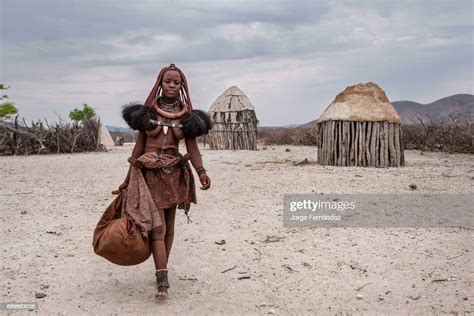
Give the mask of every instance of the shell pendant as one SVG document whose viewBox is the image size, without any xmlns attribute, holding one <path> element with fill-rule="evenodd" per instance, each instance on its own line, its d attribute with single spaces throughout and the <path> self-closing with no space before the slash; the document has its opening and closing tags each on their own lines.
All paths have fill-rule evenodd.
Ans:
<svg viewBox="0 0 474 316">
<path fill-rule="evenodd" d="M 168 131 L 168 126 L 163 126 L 163 131 L 164 135 L 166 135 Z"/>
</svg>

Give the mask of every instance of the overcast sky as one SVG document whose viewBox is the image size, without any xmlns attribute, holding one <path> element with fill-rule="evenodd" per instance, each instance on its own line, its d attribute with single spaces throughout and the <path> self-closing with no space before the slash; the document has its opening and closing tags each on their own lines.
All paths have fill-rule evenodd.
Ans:
<svg viewBox="0 0 474 316">
<path fill-rule="evenodd" d="M 256 108 L 258 118 L 263 126 L 305 123 L 318 117 L 340 91 L 355 83 L 373 81 L 383 88 L 391 101 L 408 100 L 424 103 L 458 93 L 473 93 L 473 0 L 321 1 L 265 1 L 222 1 L 94 0 L 1 0 L 1 22 L 0 81 L 12 87 L 6 92 L 27 120 L 43 118 L 57 119 L 56 112 L 66 119 L 69 110 L 85 103 L 95 106 L 99 115 L 107 125 L 126 126 L 120 115 L 121 106 L 131 101 L 144 102 L 160 69 L 173 62 L 186 73 L 194 107 L 207 110 L 214 100 L 229 86 L 236 85 L 244 91 Z"/>
</svg>

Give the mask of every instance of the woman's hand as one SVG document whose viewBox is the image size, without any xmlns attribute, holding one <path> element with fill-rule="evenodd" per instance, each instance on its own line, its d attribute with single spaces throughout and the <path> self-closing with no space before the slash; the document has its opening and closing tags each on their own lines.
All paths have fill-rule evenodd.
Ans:
<svg viewBox="0 0 474 316">
<path fill-rule="evenodd" d="M 202 173 L 199 175 L 199 179 L 202 186 L 200 189 L 205 190 L 209 189 L 211 184 L 211 181 L 209 177 L 208 177 L 206 173 Z"/>
<path fill-rule="evenodd" d="M 124 181 L 119 187 L 117 190 L 112 191 L 112 194 L 117 195 L 128 186 L 128 181 Z"/>
</svg>

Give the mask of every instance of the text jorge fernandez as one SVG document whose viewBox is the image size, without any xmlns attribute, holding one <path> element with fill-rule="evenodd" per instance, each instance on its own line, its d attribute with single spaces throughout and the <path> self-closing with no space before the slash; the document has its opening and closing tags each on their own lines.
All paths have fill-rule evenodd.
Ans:
<svg viewBox="0 0 474 316">
<path fill-rule="evenodd" d="M 310 210 L 313 212 L 320 210 L 328 210 L 330 211 L 335 210 L 341 212 L 347 210 L 352 210 L 356 208 L 355 201 L 319 201 L 321 200 L 314 201 L 306 199 L 302 201 L 290 201 L 290 211 L 293 212 L 300 210 Z M 295 215 L 293 214 L 290 218 L 290 220 L 304 221 L 309 220 L 337 220 L 337 221 L 341 219 L 340 215 L 317 215 L 313 214 L 301 215 Z"/>
</svg>

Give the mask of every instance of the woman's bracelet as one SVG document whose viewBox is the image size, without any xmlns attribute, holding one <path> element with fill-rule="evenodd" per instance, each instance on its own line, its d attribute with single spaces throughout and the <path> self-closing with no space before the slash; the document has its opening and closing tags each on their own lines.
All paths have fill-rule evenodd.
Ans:
<svg viewBox="0 0 474 316">
<path fill-rule="evenodd" d="M 200 167 L 196 169 L 196 170 L 197 173 L 200 177 L 201 173 L 205 173 L 206 171 L 207 170 L 203 167 Z"/>
<path fill-rule="evenodd" d="M 139 169 L 140 168 L 142 167 L 142 163 L 135 158 L 134 157 L 130 157 L 127 159 L 131 166 L 132 166 Z"/>
</svg>

